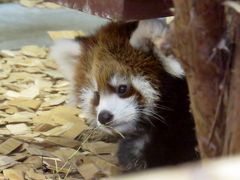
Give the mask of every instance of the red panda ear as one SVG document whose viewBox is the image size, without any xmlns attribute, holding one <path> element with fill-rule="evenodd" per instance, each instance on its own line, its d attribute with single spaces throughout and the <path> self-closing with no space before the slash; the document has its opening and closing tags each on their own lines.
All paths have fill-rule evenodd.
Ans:
<svg viewBox="0 0 240 180">
<path fill-rule="evenodd" d="M 147 52 L 151 50 L 157 55 L 163 66 L 165 70 L 166 71 L 173 76 L 180 78 L 184 77 L 184 71 L 181 66 L 181 65 L 178 61 L 173 54 L 167 52 L 166 50 L 170 49 L 171 48 L 168 42 L 169 31 L 169 27 L 164 20 L 156 19 L 154 20 L 145 20 L 139 21 L 138 27 L 137 28 L 132 34 L 130 39 L 130 43 L 133 48 L 141 50 L 145 52 Z"/>
<path fill-rule="evenodd" d="M 146 52 L 150 50 L 151 50 L 156 39 L 163 38 L 164 38 L 165 35 L 168 28 L 168 26 L 165 22 L 164 20 L 156 19 L 154 20 L 143 20 L 139 21 L 138 27 L 136 29 L 132 34 L 130 40 L 130 44 L 135 48 Z"/>
<path fill-rule="evenodd" d="M 59 68 L 62 72 L 66 79 L 72 82 L 74 77 L 74 69 L 76 64 L 79 59 L 80 56 L 83 49 L 80 41 L 66 39 L 62 39 L 55 42 L 55 43 L 51 48 L 50 52 L 50 56 L 57 64 Z"/>
</svg>

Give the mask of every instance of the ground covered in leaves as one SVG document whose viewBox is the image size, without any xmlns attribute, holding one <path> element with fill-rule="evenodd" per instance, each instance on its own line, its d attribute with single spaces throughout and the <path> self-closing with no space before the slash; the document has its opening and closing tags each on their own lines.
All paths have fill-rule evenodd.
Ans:
<svg viewBox="0 0 240 180">
<path fill-rule="evenodd" d="M 117 164 L 115 153 L 117 146 L 115 143 L 106 142 L 102 141 L 109 138 L 104 137 L 96 129 L 92 129 L 85 124 L 84 119 L 81 115 L 81 110 L 77 108 L 66 105 L 69 83 L 63 79 L 62 74 L 58 71 L 55 63 L 48 58 L 48 49 L 30 45 L 23 47 L 18 51 L 12 51 L 2 50 L 0 53 L 0 124 L 0 179 L 9 179 L 14 180 L 29 179 L 33 180 L 50 179 L 91 179 L 103 177 L 107 177 L 118 174 L 120 170 Z"/>
</svg>

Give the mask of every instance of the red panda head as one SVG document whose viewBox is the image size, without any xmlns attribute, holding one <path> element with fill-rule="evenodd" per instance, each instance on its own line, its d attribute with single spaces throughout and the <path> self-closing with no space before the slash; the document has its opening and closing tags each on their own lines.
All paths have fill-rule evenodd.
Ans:
<svg viewBox="0 0 240 180">
<path fill-rule="evenodd" d="M 100 29 L 95 35 L 74 40 L 62 40 L 56 43 L 52 48 L 51 54 L 57 63 L 67 79 L 71 82 L 72 90 L 72 102 L 79 105 L 82 109 L 88 121 L 96 125 L 103 126 L 105 130 L 109 130 L 113 129 L 122 132 L 130 132 L 135 130 L 139 121 L 147 121 L 148 116 L 154 116 L 154 111 L 161 96 L 161 79 L 165 72 L 161 62 L 154 57 L 153 53 L 149 52 L 147 53 L 133 48 L 129 42 L 134 25 L 130 24 L 112 23 Z"/>
</svg>

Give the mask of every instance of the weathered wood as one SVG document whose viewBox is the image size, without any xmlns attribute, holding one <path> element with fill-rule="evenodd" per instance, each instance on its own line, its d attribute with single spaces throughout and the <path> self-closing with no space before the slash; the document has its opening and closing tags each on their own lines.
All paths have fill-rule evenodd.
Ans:
<svg viewBox="0 0 240 180">
<path fill-rule="evenodd" d="M 240 45 L 239 41 L 240 37 L 240 15 L 236 13 L 233 13 L 234 20 L 233 21 L 232 28 L 233 40 L 232 40 L 236 47 L 233 53 L 233 58 L 231 74 L 231 79 L 229 83 L 230 84 L 229 91 L 229 98 L 227 108 L 226 130 L 224 149 L 224 154 L 228 155 L 229 154 L 236 154 L 240 152 Z"/>
<path fill-rule="evenodd" d="M 185 0 L 174 0 L 176 21 L 172 28 L 172 33 L 171 42 L 175 55 L 181 60 L 186 73 L 186 77 L 189 85 L 191 104 L 191 108 L 195 120 L 200 152 L 202 157 L 213 157 L 222 155 L 223 150 L 225 123 L 226 114 L 225 107 L 223 102 L 225 94 L 225 75 L 224 70 L 227 65 L 225 57 L 218 51 L 221 51 L 218 46 L 222 39 L 225 31 L 225 23 L 224 8 L 219 0 L 203 0 L 199 1 Z"/>
<path fill-rule="evenodd" d="M 114 0 L 49 0 L 51 1 L 59 3 L 71 8 L 80 10 L 81 11 L 94 15 L 114 20 L 125 20 L 123 21 L 141 19 L 154 18 L 163 17 L 171 15 L 169 8 L 172 7 L 172 1 L 170 0 Z"/>
</svg>

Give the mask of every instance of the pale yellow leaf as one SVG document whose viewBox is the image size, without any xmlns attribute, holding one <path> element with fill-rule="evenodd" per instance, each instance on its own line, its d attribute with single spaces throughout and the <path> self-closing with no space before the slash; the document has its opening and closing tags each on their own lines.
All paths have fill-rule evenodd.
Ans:
<svg viewBox="0 0 240 180">
<path fill-rule="evenodd" d="M 5 50 L 1 50 L 0 52 L 0 56 L 5 57 L 15 57 L 16 56 L 16 52 L 15 51 Z"/>
<path fill-rule="evenodd" d="M 6 127 L 12 134 L 16 135 L 20 135 L 27 134 L 31 132 L 31 130 L 27 125 L 23 123 L 18 123 L 20 124 L 16 124 L 10 125 L 12 124 L 6 125 Z"/>
<path fill-rule="evenodd" d="M 10 180 L 22 180 L 26 179 L 24 177 L 24 175 L 23 171 L 15 169 L 7 169 L 3 170 L 4 177 Z"/>
<path fill-rule="evenodd" d="M 21 49 L 21 53 L 24 55 L 32 57 L 45 58 L 47 54 L 46 50 L 43 48 L 38 47 L 38 46 L 33 45 L 29 45 L 27 46 L 23 46 Z"/>
<path fill-rule="evenodd" d="M 37 4 L 41 2 L 43 2 L 43 0 L 20 0 L 20 3 L 24 6 L 31 8 L 33 7 Z"/>
<path fill-rule="evenodd" d="M 51 39 L 55 40 L 62 39 L 73 39 L 77 36 L 84 36 L 85 34 L 84 32 L 80 31 L 69 31 L 65 30 L 67 31 L 48 31 L 48 35 L 52 38 Z"/>
<path fill-rule="evenodd" d="M 37 110 L 40 106 L 42 102 L 43 101 L 37 100 L 33 100 L 21 98 L 17 98 L 12 100 L 11 100 L 7 102 L 7 105 L 10 105 L 22 108 L 30 108 L 34 110 Z"/>
</svg>

